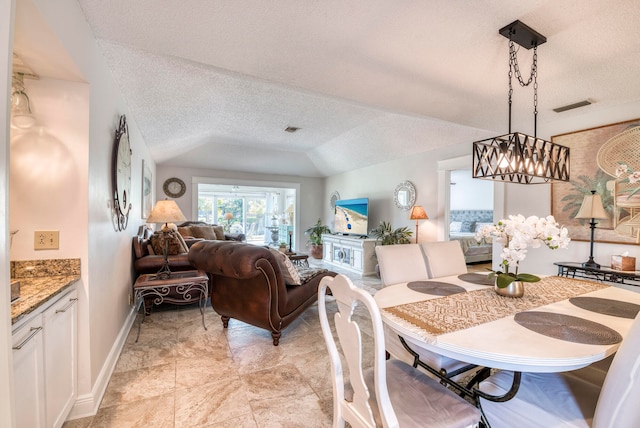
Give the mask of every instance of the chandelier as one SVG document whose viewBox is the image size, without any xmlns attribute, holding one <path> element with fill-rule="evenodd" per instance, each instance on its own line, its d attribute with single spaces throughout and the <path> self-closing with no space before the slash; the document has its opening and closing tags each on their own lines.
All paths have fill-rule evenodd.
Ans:
<svg viewBox="0 0 640 428">
<path fill-rule="evenodd" d="M 537 47 L 546 42 L 546 38 L 521 22 L 517 20 L 499 30 L 500 34 L 509 39 L 509 74 L 508 109 L 509 113 L 508 134 L 473 142 L 473 178 L 488 179 L 525 184 L 537 184 L 558 181 L 569 181 L 569 148 L 537 137 L 537 106 L 538 102 L 537 89 Z M 512 98 L 513 92 L 512 80 L 514 73 L 521 87 L 525 87 L 533 83 L 534 93 L 534 136 L 511 131 Z M 525 81 L 520 72 L 518 64 L 515 43 L 527 49 L 533 48 L 533 60 L 529 78 Z"/>
</svg>

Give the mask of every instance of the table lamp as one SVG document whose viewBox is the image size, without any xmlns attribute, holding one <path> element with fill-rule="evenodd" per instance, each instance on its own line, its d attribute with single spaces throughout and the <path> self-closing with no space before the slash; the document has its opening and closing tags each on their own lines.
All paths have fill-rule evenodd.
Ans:
<svg viewBox="0 0 640 428">
<path fill-rule="evenodd" d="M 172 200 L 165 199 L 157 202 L 146 221 L 149 223 L 164 223 L 161 229 L 163 235 L 164 243 L 163 256 L 164 258 L 162 267 L 157 273 L 156 278 L 165 279 L 171 276 L 168 260 L 168 251 L 169 239 L 173 233 L 170 229 L 168 223 L 186 221 L 186 217 L 184 216 L 176 202 Z"/>
<path fill-rule="evenodd" d="M 232 213 L 231 212 L 227 212 L 224 214 L 224 218 L 227 222 L 227 231 L 230 232 L 230 226 L 231 226 L 230 222 L 233 218 L 234 217 Z"/>
<path fill-rule="evenodd" d="M 410 219 L 412 220 L 416 220 L 416 243 L 418 243 L 418 221 L 428 219 L 428 217 L 423 207 L 418 205 L 414 205 L 411 209 L 410 214 Z"/>
<path fill-rule="evenodd" d="M 599 269 L 600 265 L 593 260 L 594 231 L 596 226 L 596 219 L 607 219 L 608 215 L 605 210 L 602 204 L 601 196 L 596 194 L 596 190 L 592 190 L 590 195 L 585 196 L 579 211 L 575 217 L 577 219 L 591 219 L 590 224 L 591 233 L 590 234 L 590 253 L 589 260 L 583 263 L 582 266 L 585 267 Z"/>
</svg>

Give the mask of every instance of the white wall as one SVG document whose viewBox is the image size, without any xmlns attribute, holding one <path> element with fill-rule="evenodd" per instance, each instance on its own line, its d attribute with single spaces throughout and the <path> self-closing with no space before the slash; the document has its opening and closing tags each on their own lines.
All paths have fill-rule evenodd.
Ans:
<svg viewBox="0 0 640 428">
<path fill-rule="evenodd" d="M 133 314 L 129 301 L 132 284 L 132 239 L 141 223 L 140 196 L 134 196 L 128 229 L 120 233 L 114 228 L 112 202 L 111 163 L 114 136 L 120 114 L 127 114 L 133 155 L 132 180 L 132 194 L 141 195 L 141 163 L 144 158 L 155 171 L 155 165 L 116 85 L 113 81 L 95 40 L 76 0 L 33 0 L 42 22 L 47 24 L 56 38 L 54 42 L 62 45 L 83 77 L 85 83 L 56 81 L 44 78 L 36 83 L 28 83 L 27 89 L 34 89 L 34 112 L 41 113 L 47 132 L 56 138 L 29 138 L 25 141 L 30 145 L 46 142 L 48 151 L 54 151 L 55 157 L 49 158 L 48 168 L 39 170 L 40 178 L 55 181 L 62 186 L 72 186 L 72 192 L 54 185 L 45 201 L 49 208 L 39 213 L 29 212 L 31 224 L 18 219 L 10 226 L 25 230 L 22 243 L 19 237 L 16 250 L 20 258 L 81 257 L 82 285 L 79 306 L 79 346 L 78 401 L 71 414 L 79 416 L 95 412 L 116 360 Z M 61 248 L 58 252 L 33 253 L 28 243 L 30 233 L 41 226 L 61 231 Z M 43 188 L 53 184 L 20 174 L 28 169 L 25 165 L 11 163 L 11 173 L 21 193 L 32 179 Z M 11 46 L 10 37 L 1 25 L 2 46 Z M 16 162 L 27 157 L 28 151 L 16 146 Z M 85 110 L 79 117 L 72 113 L 71 106 L 81 104 Z M 3 113 L 0 130 L 7 130 L 7 115 Z M 2 333 L 10 328 L 10 318 L 2 316 L 2 326 L 9 325 Z M 45 224 L 47 212 L 55 213 L 54 220 Z M 4 79 L 3 91 L 10 82 L 9 75 L 0 74 Z M 6 295 L 0 303 L 9 306 L 8 286 Z M 70 177 L 78 176 L 78 183 L 70 185 Z M 3 53 L 3 70 L 10 62 Z M 0 237 L 6 236 L 9 226 L 8 221 Z M 61 218 L 65 209 L 69 219 Z M 65 94 L 79 99 L 64 99 Z M 6 172 L 10 163 L 4 162 Z M 8 270 L 3 278 L 8 281 Z M 25 3 L 32 0 L 16 0 Z M 0 239 L 3 244 L 9 239 Z"/>
<path fill-rule="evenodd" d="M 9 102 L 1 102 L 0 107 L 0 179 L 1 184 L 0 189 L 0 380 L 0 427 L 10 427 L 15 424 L 14 401 L 12 393 L 13 375 L 10 304 L 9 233 L 9 190 L 8 186 L 9 174 Z M 13 41 L 13 19 L 15 12 L 15 4 L 13 0 L 0 0 L 0 99 L 9 101 L 10 95 L 11 68 Z"/>
<path fill-rule="evenodd" d="M 25 79 L 25 89 L 29 97 L 38 125 L 28 130 L 11 129 L 10 170 L 10 230 L 19 230 L 11 243 L 11 260 L 20 260 L 64 258 L 86 258 L 88 237 L 85 232 L 87 228 L 88 186 L 89 86 L 85 83 L 69 82 L 44 77 L 38 80 Z M 59 230 L 59 250 L 34 250 L 34 234 L 35 230 Z"/>
<path fill-rule="evenodd" d="M 450 206 L 450 210 L 467 210 L 471 209 L 478 210 L 493 210 L 493 181 L 477 179 L 472 178 L 471 169 L 468 170 L 455 170 L 451 171 Z"/>
<path fill-rule="evenodd" d="M 228 171 L 182 168 L 171 166 L 157 165 L 157 175 L 153 175 L 157 190 L 156 197 L 161 200 L 167 197 L 162 190 L 164 181 L 169 178 L 176 177 L 184 181 L 186 185 L 185 195 L 175 200 L 186 217 L 191 220 L 197 218 L 197 214 L 193 210 L 193 195 L 194 187 L 192 181 L 192 177 L 208 177 L 222 179 L 226 181 L 235 180 L 232 184 L 247 185 L 252 182 L 273 183 L 294 183 L 299 185 L 300 189 L 297 200 L 298 206 L 297 217 L 293 220 L 296 224 L 296 231 L 295 242 L 302 243 L 295 249 L 303 250 L 307 240 L 303 232 L 315 223 L 319 217 L 324 215 L 325 207 L 329 207 L 329 197 L 323 197 L 324 179 L 293 176 L 256 174 Z"/>
</svg>

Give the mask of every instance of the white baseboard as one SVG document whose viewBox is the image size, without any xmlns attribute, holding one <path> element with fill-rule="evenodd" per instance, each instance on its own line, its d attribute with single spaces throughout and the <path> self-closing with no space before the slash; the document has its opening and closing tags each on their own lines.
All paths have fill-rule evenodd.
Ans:
<svg viewBox="0 0 640 428">
<path fill-rule="evenodd" d="M 90 394 L 85 394 L 77 397 L 76 401 L 69 414 L 67 420 L 79 419 L 85 417 L 94 416 L 97 412 L 113 372 L 130 330 L 136 318 L 137 313 L 134 306 L 132 307 L 129 314 L 114 343 L 108 356 L 98 376 Z"/>
</svg>

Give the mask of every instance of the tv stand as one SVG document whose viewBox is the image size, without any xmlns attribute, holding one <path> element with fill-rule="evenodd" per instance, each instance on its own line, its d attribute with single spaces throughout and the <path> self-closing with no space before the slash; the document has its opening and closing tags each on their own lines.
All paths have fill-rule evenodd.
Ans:
<svg viewBox="0 0 640 428">
<path fill-rule="evenodd" d="M 370 239 L 365 236 L 354 236 L 322 234 L 323 248 L 323 261 L 333 265 L 359 274 L 363 276 L 375 274 L 375 268 L 376 262 L 375 253 L 376 239 Z"/>
</svg>

